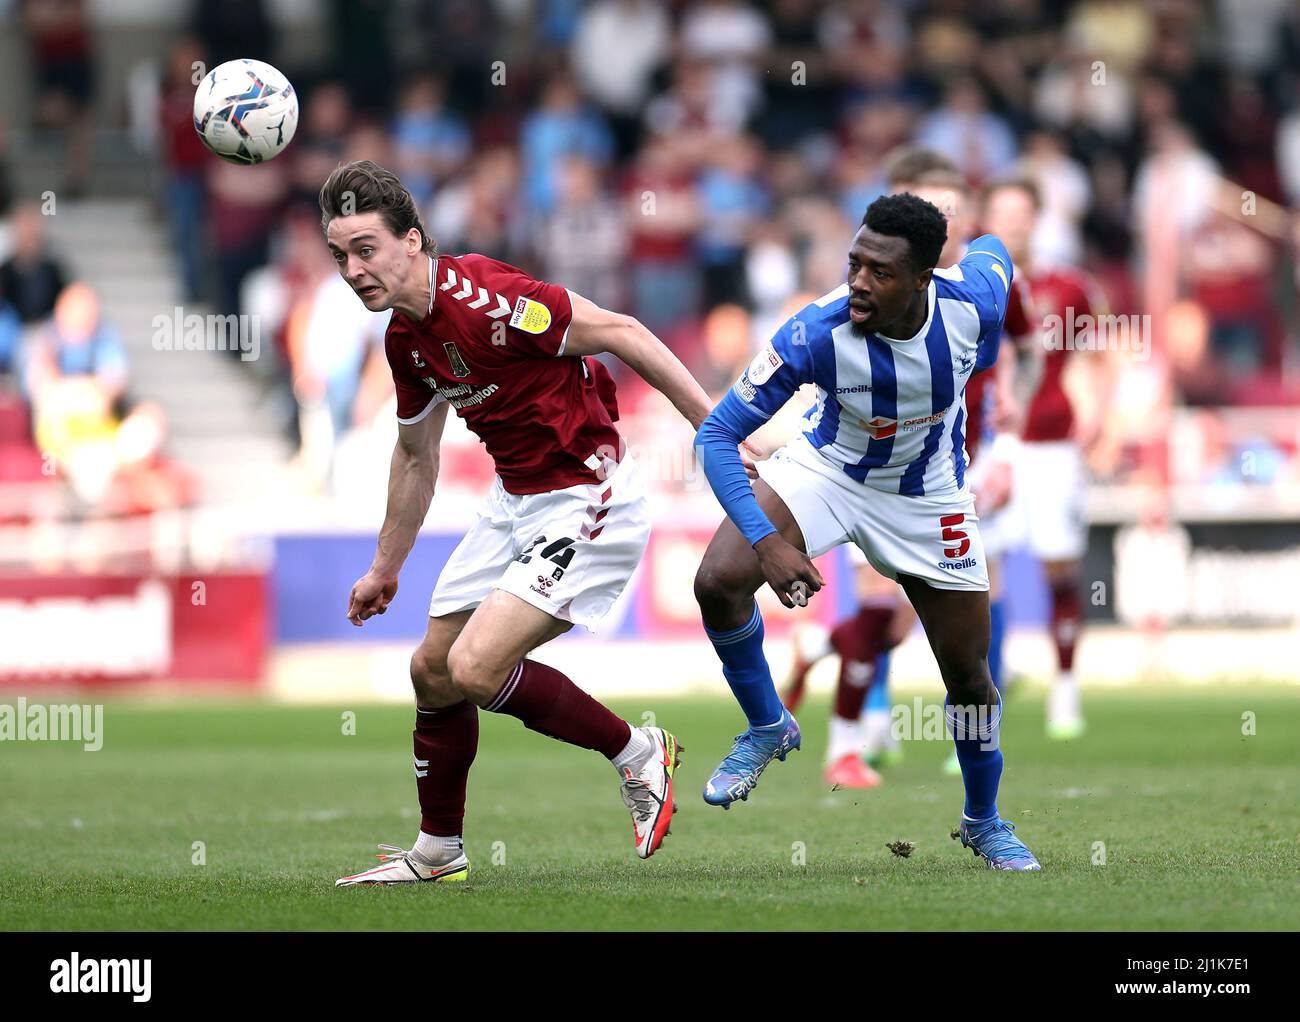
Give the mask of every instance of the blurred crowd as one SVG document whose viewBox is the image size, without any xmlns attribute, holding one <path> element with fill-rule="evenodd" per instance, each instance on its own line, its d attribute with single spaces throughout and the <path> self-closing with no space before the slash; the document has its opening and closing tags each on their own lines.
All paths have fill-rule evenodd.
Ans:
<svg viewBox="0 0 1300 1022">
<path fill-rule="evenodd" d="M 379 343 L 384 323 L 366 313 L 337 276 L 321 239 L 316 192 L 338 161 L 365 157 L 395 168 L 420 202 L 426 224 L 442 251 L 489 253 L 640 319 L 668 343 L 709 390 L 720 394 L 752 351 L 792 308 L 841 281 L 847 244 L 870 201 L 885 191 L 885 160 L 900 144 L 921 144 L 950 156 L 974 188 L 1016 171 L 1034 179 L 1044 200 L 1034 244 L 1036 262 L 1080 265 L 1096 278 L 1113 313 L 1152 315 L 1154 357 L 1119 398 L 1136 402 L 1119 420 L 1142 420 L 1144 400 L 1197 408 L 1300 404 L 1295 306 L 1300 180 L 1300 7 L 1288 0 L 516 0 L 341 0 L 327 5 L 331 56 L 316 66 L 282 61 L 268 1 L 198 4 L 188 32 L 175 41 L 158 95 L 166 208 L 187 298 L 229 313 L 254 313 L 275 337 L 282 387 L 297 400 L 284 425 L 301 443 L 328 447 L 377 416 L 391 393 Z M 207 153 L 191 128 L 194 68 L 241 56 L 265 57 L 291 76 L 303 101 L 296 139 L 283 157 L 253 168 L 224 164 Z M 621 404 L 633 414 L 647 397 L 643 384 L 617 365 Z M 0 282 L 0 295 L 14 316 L 22 298 Z M 1276 441 L 1294 461 L 1294 432 Z"/>
</svg>

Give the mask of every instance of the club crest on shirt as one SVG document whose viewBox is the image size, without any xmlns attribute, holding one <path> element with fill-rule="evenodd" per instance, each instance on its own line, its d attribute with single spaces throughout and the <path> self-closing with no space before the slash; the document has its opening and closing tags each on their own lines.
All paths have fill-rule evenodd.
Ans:
<svg viewBox="0 0 1300 1022">
<path fill-rule="evenodd" d="M 531 334 L 542 334 L 551 326 L 552 318 L 549 308 L 541 303 L 521 296 L 517 301 L 509 322 L 510 326 Z"/>
<path fill-rule="evenodd" d="M 467 378 L 470 374 L 470 369 L 463 360 L 454 342 L 444 342 L 443 346 L 450 363 L 453 375 L 457 378 Z"/>
</svg>

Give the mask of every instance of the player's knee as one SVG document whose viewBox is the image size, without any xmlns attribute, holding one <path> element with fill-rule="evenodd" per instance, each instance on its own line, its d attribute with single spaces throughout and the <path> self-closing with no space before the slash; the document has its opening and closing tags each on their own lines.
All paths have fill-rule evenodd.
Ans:
<svg viewBox="0 0 1300 1022">
<path fill-rule="evenodd" d="M 444 705 L 458 697 L 452 682 L 445 655 L 433 652 L 421 646 L 413 653 L 410 664 L 410 675 L 416 699 L 417 705 L 433 707 Z"/>
<path fill-rule="evenodd" d="M 463 697 L 483 706 L 492 699 L 500 689 L 504 678 L 503 672 L 490 662 L 490 658 L 480 655 L 466 642 L 458 640 L 452 647 L 447 656 L 447 663 L 451 684 Z"/>
<path fill-rule="evenodd" d="M 752 594 L 745 592 L 745 581 L 738 572 L 719 560 L 706 558 L 699 567 L 694 582 L 694 592 L 697 602 L 706 616 L 726 611 Z"/>
<path fill-rule="evenodd" d="M 968 651 L 954 651 L 937 657 L 950 702 L 955 705 L 984 705 L 992 696 L 992 685 L 985 658 Z"/>
</svg>

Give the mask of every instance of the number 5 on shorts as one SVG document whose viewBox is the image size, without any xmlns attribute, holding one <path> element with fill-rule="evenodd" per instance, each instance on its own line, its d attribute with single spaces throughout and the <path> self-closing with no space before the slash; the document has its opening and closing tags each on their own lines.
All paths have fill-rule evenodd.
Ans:
<svg viewBox="0 0 1300 1022">
<path fill-rule="evenodd" d="M 970 540 L 967 533 L 956 528 L 964 522 L 964 512 L 941 517 L 939 523 L 942 527 L 942 540 L 949 543 L 956 542 L 958 546 L 945 547 L 944 556 L 951 559 L 960 558 L 966 554 L 970 547 Z"/>
</svg>

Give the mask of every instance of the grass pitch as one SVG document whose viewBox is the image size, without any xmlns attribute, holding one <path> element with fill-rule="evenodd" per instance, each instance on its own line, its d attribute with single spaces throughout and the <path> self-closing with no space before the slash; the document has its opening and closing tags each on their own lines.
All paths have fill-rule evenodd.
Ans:
<svg viewBox="0 0 1300 1022">
<path fill-rule="evenodd" d="M 1010 698 L 1003 727 L 1007 766 L 999 806 L 1044 864 L 1040 875 L 993 874 L 949 837 L 961 809 L 961 781 L 939 774 L 949 743 L 916 741 L 875 792 L 830 791 L 820 778 L 826 715 L 824 696 L 800 713 L 805 750 L 770 768 L 751 800 L 725 812 L 704 805 L 699 792 L 739 726 L 739 712 L 724 698 L 613 704 L 637 724 L 648 709 L 686 745 L 672 836 L 653 860 L 637 860 L 613 770 L 597 756 L 526 732 L 515 720 L 483 713 L 479 758 L 471 775 L 466 840 L 473 868 L 468 884 L 334 890 L 334 878 L 366 868 L 379 840 L 408 847 L 418 827 L 410 743 L 411 709 L 356 706 L 356 734 L 344 734 L 342 710 L 226 703 L 161 710 L 124 702 L 106 706 L 103 750 L 89 754 L 74 744 L 4 742 L 0 747 L 0 920 L 4 929 L 1294 929 L 1300 926 L 1300 721 L 1296 689 L 1226 686 L 1087 693 L 1090 733 L 1081 741 L 1054 745 L 1042 736 L 1042 699 L 1028 692 Z M 897 857 L 885 845 L 914 842 L 910 857 Z M 1256 735 L 1242 735 L 1244 712 L 1254 713 Z"/>
</svg>

